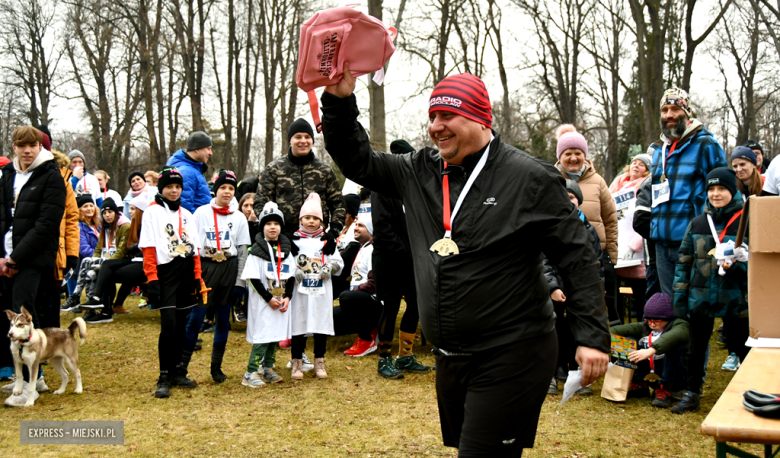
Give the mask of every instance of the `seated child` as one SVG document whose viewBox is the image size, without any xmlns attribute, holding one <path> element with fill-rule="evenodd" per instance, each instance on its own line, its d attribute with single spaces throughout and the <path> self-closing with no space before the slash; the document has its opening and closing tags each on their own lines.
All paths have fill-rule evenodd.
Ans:
<svg viewBox="0 0 780 458">
<path fill-rule="evenodd" d="M 284 380 L 273 370 L 279 342 L 291 338 L 291 322 L 288 308 L 295 284 L 294 272 L 297 250 L 290 239 L 281 233 L 284 222 L 283 215 L 274 202 L 267 202 L 259 216 L 264 238 L 258 233 L 254 243 L 250 249 L 241 278 L 248 282 L 249 297 L 246 336 L 247 342 L 253 344 L 246 372 L 241 385 L 257 388 L 265 386 L 265 382 L 276 383 Z M 257 371 L 262 361 L 263 367 L 262 377 Z"/>
<path fill-rule="evenodd" d="M 671 391 L 681 391 L 685 384 L 684 362 L 689 334 L 689 325 L 685 320 L 675 317 L 670 296 L 662 293 L 656 293 L 646 302 L 644 312 L 644 322 L 636 322 L 610 327 L 610 333 L 620 336 L 635 338 L 639 349 L 629 354 L 629 359 L 638 365 L 629 389 L 630 396 L 634 397 L 638 394 L 643 397 L 648 394 L 648 386 L 654 386 L 652 405 L 661 408 L 669 408 L 672 403 Z M 649 385 L 645 378 L 652 371 L 661 379 Z"/>
</svg>

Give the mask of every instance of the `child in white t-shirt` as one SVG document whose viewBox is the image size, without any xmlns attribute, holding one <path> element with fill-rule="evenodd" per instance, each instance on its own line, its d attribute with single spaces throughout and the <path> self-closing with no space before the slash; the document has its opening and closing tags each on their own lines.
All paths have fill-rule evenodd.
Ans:
<svg viewBox="0 0 780 458">
<path fill-rule="evenodd" d="M 159 174 L 158 185 L 160 192 L 144 213 L 138 246 L 143 250 L 144 270 L 148 280 L 148 294 L 151 310 L 160 310 L 161 328 L 158 346 L 160 362 L 160 375 L 155 396 L 159 398 L 168 398 L 172 386 L 194 388 L 196 383 L 177 372 L 177 366 L 180 362 L 185 338 L 185 329 L 190 309 L 197 303 L 199 296 L 192 295 L 205 289 L 201 276 L 201 264 L 198 252 L 200 246 L 194 216 L 179 204 L 184 179 L 178 169 L 166 166 Z"/>
</svg>

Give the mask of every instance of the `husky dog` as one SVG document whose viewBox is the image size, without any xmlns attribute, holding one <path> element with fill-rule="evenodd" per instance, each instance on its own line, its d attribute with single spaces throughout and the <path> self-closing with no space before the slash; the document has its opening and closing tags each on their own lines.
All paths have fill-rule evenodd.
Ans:
<svg viewBox="0 0 780 458">
<path fill-rule="evenodd" d="M 77 332 L 81 343 L 85 342 L 86 334 L 86 325 L 82 317 L 75 318 L 67 329 L 55 328 L 46 328 L 39 330 L 34 328 L 32 316 L 23 306 L 19 315 L 9 310 L 4 310 L 10 322 L 10 329 L 8 335 L 11 342 L 10 348 L 14 359 L 16 379 L 12 394 L 16 396 L 22 394 L 24 385 L 22 371 L 24 363 L 28 368 L 29 372 L 33 377 L 31 383 L 27 384 L 27 400 L 25 406 L 33 406 L 35 399 L 33 392 L 36 388 L 35 377 L 38 373 L 40 362 L 49 361 L 61 377 L 62 381 L 60 388 L 53 393 L 58 395 L 64 393 L 68 380 L 68 371 L 63 367 L 63 362 L 67 364 L 69 369 L 75 374 L 76 382 L 75 394 L 79 394 L 83 392 L 81 375 L 78 366 L 78 349 Z"/>
</svg>

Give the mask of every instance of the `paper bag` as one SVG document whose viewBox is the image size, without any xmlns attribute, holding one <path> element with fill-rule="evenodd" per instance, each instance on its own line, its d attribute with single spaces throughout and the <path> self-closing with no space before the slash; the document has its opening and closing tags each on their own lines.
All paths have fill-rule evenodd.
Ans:
<svg viewBox="0 0 780 458">
<path fill-rule="evenodd" d="M 626 402 L 629 386 L 635 370 L 617 365 L 613 365 L 605 374 L 601 395 L 605 399 L 618 402 Z"/>
</svg>

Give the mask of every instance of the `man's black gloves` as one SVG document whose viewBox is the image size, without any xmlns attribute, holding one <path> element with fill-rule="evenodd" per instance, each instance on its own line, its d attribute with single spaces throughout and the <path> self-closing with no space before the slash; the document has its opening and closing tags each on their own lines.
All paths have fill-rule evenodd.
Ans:
<svg viewBox="0 0 780 458">
<path fill-rule="evenodd" d="M 332 224 L 330 230 L 323 235 L 321 240 L 327 241 L 322 250 L 324 254 L 329 256 L 334 254 L 336 250 L 337 244 L 337 240 L 340 235 L 340 231 L 337 227 L 336 229 Z"/>
</svg>

